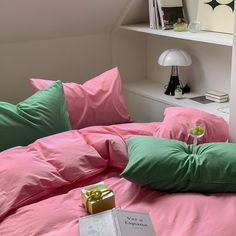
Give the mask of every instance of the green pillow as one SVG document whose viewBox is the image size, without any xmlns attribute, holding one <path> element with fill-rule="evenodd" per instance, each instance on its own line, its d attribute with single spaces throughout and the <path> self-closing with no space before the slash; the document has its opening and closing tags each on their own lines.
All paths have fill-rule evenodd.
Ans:
<svg viewBox="0 0 236 236">
<path fill-rule="evenodd" d="M 163 191 L 174 192 L 236 192 L 236 144 L 230 143 L 210 143 L 198 145 L 196 151 L 196 156 L 193 155 L 193 145 L 189 145 L 181 141 L 170 139 L 164 139 L 153 137 L 135 137 L 127 140 L 129 161 L 121 175 L 125 178 L 140 185 Z"/>
<path fill-rule="evenodd" d="M 53 134 L 69 130 L 71 128 L 68 114 L 65 102 L 63 87 L 61 81 L 56 81 L 51 85 L 40 91 L 34 94 L 30 97 L 23 101 L 15 105 L 5 102 L 0 102 L 0 151 L 4 150 L 8 148 L 20 145 L 27 145 L 39 138 Z"/>
</svg>

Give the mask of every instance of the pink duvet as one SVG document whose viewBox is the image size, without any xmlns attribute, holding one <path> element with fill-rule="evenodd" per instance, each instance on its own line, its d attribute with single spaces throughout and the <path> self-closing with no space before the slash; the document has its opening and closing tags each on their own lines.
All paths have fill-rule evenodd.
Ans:
<svg viewBox="0 0 236 236">
<path fill-rule="evenodd" d="M 80 130 L 74 130 L 43 138 L 26 147 L 16 147 L 0 153 L 0 236 L 79 236 L 78 218 L 87 214 L 82 205 L 80 195 L 81 187 L 103 180 L 114 191 L 116 200 L 116 207 L 133 210 L 149 212 L 155 229 L 156 235 L 161 236 L 236 236 L 236 194 L 215 194 L 207 195 L 190 193 L 180 194 L 168 194 L 141 187 L 120 177 L 119 173 L 123 170 L 127 162 L 127 152 L 124 140 L 129 137 L 143 135 L 152 136 L 159 123 L 149 123 L 145 124 L 124 124 L 120 125 L 91 127 Z"/>
</svg>

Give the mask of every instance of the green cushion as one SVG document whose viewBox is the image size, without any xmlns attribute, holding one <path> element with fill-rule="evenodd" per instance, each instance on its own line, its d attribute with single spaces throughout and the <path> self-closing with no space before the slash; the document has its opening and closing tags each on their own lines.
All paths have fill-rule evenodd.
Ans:
<svg viewBox="0 0 236 236">
<path fill-rule="evenodd" d="M 210 143 L 198 145 L 195 157 L 193 154 L 193 145 L 189 145 L 181 141 L 168 139 L 164 139 L 153 137 L 135 137 L 127 140 L 129 161 L 125 169 L 121 174 L 124 178 L 141 185 L 162 191 L 175 192 L 236 192 L 236 144 L 230 143 Z"/>
<path fill-rule="evenodd" d="M 70 123 L 65 101 L 63 87 L 61 81 L 57 81 L 50 86 L 34 94 L 30 97 L 23 101 L 15 105 L 5 102 L 0 102 L 0 151 L 4 150 L 8 148 L 20 145 L 27 145 L 39 138 L 53 134 L 65 131 L 70 129 Z"/>
</svg>

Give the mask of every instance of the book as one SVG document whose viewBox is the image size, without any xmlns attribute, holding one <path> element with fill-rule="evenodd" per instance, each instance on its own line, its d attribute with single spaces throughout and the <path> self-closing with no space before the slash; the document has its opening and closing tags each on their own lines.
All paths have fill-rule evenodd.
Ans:
<svg viewBox="0 0 236 236">
<path fill-rule="evenodd" d="M 161 20 L 161 25 L 163 29 L 173 29 L 173 25 L 179 20 L 177 19 L 184 19 L 184 13 L 183 4 L 182 0 L 158 0 L 158 7 Z"/>
<path fill-rule="evenodd" d="M 153 228 L 151 220 L 148 213 L 123 210 L 118 208 L 113 208 L 113 209 L 102 212 L 95 214 L 82 217 L 79 218 L 79 222 L 80 236 L 100 235 L 101 236 L 154 236 L 156 235 Z"/>
<path fill-rule="evenodd" d="M 222 96 L 218 96 L 206 93 L 205 96 L 206 96 L 218 99 L 226 99 L 227 97 L 227 100 L 229 96 L 227 95 Z"/>
<path fill-rule="evenodd" d="M 157 0 L 149 0 L 149 20 L 150 28 L 153 29 L 159 29 L 159 13 L 157 4 Z"/>
<path fill-rule="evenodd" d="M 159 29 L 160 28 L 159 17 L 159 13 L 157 0 L 153 0 L 154 2 L 154 9 L 155 17 L 156 29 Z"/>
<path fill-rule="evenodd" d="M 226 93 L 215 90 L 211 90 L 213 91 L 207 91 L 205 95 L 209 96 L 218 97 L 216 98 L 225 97 L 227 96 L 228 98 L 228 94 Z"/>
<path fill-rule="evenodd" d="M 149 0 L 149 24 L 151 29 L 156 29 L 155 14 L 154 4 L 154 0 Z"/>
<path fill-rule="evenodd" d="M 160 19 L 160 25 L 163 29 L 164 27 L 164 21 L 163 16 L 164 14 L 162 10 L 161 4 L 161 0 L 156 0 L 157 2 L 157 6 Z"/>
<path fill-rule="evenodd" d="M 229 101 L 228 100 L 228 96 L 227 98 L 218 98 L 218 99 L 211 96 L 206 96 L 206 99 L 220 103 L 225 102 Z"/>
<path fill-rule="evenodd" d="M 203 104 L 213 103 L 215 101 L 212 101 L 205 98 L 207 97 L 203 96 L 199 96 L 190 98 L 188 98 L 196 102 Z"/>
<path fill-rule="evenodd" d="M 205 93 L 206 99 L 208 99 L 219 103 L 223 102 L 227 102 L 229 99 L 229 97 L 227 93 L 222 92 L 215 90 L 211 90 L 213 91 L 208 91 Z"/>
</svg>

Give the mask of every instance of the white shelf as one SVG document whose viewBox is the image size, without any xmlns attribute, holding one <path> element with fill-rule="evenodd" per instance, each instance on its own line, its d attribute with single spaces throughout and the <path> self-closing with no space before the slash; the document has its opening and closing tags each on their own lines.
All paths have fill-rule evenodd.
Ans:
<svg viewBox="0 0 236 236">
<path fill-rule="evenodd" d="M 188 31 L 181 32 L 177 32 L 173 30 L 150 29 L 149 25 L 145 24 L 136 24 L 134 25 L 121 25 L 120 28 L 127 30 L 145 33 L 154 35 L 158 35 L 168 37 L 176 38 L 194 41 L 202 42 L 220 45 L 228 46 L 232 46 L 233 44 L 233 35 L 229 34 L 219 33 L 215 32 L 201 31 L 197 33 L 192 33 Z"/>
<path fill-rule="evenodd" d="M 191 107 L 205 111 L 222 117 L 227 121 L 229 121 L 229 114 L 221 111 L 219 109 L 225 110 L 227 111 L 229 109 L 224 109 L 229 107 L 229 103 L 218 103 L 214 102 L 206 104 L 202 104 L 198 102 L 194 101 L 188 98 L 199 96 L 203 95 L 202 94 L 190 93 L 184 94 L 182 99 L 177 99 L 173 96 L 165 95 L 163 86 L 156 82 L 149 80 L 137 80 L 139 81 L 135 81 L 124 83 L 124 89 L 135 94 L 154 100 L 167 104 L 171 106 L 190 107 Z"/>
</svg>

